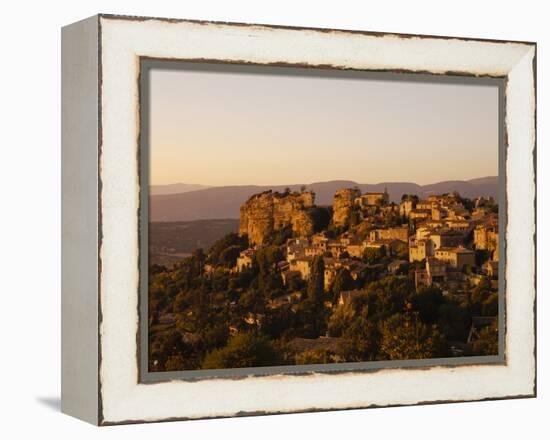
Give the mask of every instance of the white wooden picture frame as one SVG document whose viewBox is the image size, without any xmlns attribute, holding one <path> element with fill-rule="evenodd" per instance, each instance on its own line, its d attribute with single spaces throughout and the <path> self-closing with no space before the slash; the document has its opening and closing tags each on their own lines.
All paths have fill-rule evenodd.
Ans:
<svg viewBox="0 0 550 440">
<path fill-rule="evenodd" d="M 62 411 L 96 425 L 238 416 L 528 397 L 536 396 L 535 278 L 536 196 L 536 45 L 532 43 L 301 28 L 103 15 L 98 15 L 62 28 L 62 204 L 63 237 L 62 250 Z M 239 377 L 207 377 L 194 380 L 175 379 L 150 383 L 141 381 L 139 335 L 140 287 L 140 179 L 140 68 L 142 60 L 171 60 L 385 72 L 429 75 L 500 78 L 504 85 L 504 154 L 506 211 L 505 240 L 505 276 L 503 354 L 500 362 L 456 365 L 430 365 L 412 364 L 399 367 L 331 372 L 249 374 Z"/>
</svg>

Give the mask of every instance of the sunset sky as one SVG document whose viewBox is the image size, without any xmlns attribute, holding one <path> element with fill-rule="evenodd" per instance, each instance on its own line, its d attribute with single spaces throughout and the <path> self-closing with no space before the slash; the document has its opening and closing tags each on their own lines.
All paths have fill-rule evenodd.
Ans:
<svg viewBox="0 0 550 440">
<path fill-rule="evenodd" d="M 405 181 L 426 184 L 444 180 L 462 180 L 498 174 L 498 89 L 496 85 L 469 85 L 366 79 L 356 74 L 346 77 L 292 75 L 292 69 L 278 70 L 279 74 L 242 73 L 242 66 L 229 72 L 218 67 L 216 71 L 181 69 L 152 69 L 150 76 L 150 184 L 192 183 L 217 186 L 248 184 L 268 185 L 305 183 L 344 179 L 364 183 Z"/>
</svg>

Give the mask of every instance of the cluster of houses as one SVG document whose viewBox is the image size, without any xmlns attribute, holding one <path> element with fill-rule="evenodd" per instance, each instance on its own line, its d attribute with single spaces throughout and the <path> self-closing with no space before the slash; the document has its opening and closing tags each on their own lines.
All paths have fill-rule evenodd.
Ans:
<svg viewBox="0 0 550 440">
<path fill-rule="evenodd" d="M 357 286 L 365 286 L 365 281 L 396 273 L 413 273 L 416 287 L 436 285 L 443 288 L 465 284 L 476 285 L 483 279 L 489 279 L 494 289 L 498 289 L 499 245 L 498 216 L 492 199 L 477 198 L 465 206 L 458 195 L 431 195 L 425 200 L 420 200 L 416 197 L 404 197 L 400 204 L 390 203 L 387 192 L 362 194 L 355 189 L 337 191 L 333 208 L 333 224 L 337 226 L 346 223 L 352 209 L 359 213 L 359 224 L 355 224 L 342 233 L 324 231 L 288 239 L 280 248 L 284 258 L 276 264 L 284 284 L 288 287 L 286 294 L 270 300 L 267 307 L 274 309 L 290 304 L 292 308 L 299 308 L 301 297 L 300 290 L 291 288 L 307 281 L 311 275 L 313 258 L 322 256 L 324 264 L 324 287 L 328 292 L 341 269 L 346 269 Z M 332 361 L 338 361 L 336 346 L 338 338 L 323 336 L 316 339 L 294 338 L 288 346 L 298 354 L 310 350 L 323 350 L 330 354 Z M 252 268 L 257 252 L 263 245 L 256 245 L 240 252 L 232 271 L 239 272 Z M 365 288 L 340 292 L 336 306 L 349 306 L 356 296 L 364 294 Z M 495 317 L 474 317 L 468 343 L 475 339 L 475 332 L 493 322 Z M 244 319 L 249 324 L 260 325 L 263 315 L 250 313 Z M 377 261 L 366 258 L 369 248 L 382 257 Z M 400 219 L 388 226 L 387 218 L 390 214 Z M 325 301 L 326 307 L 335 307 L 330 301 Z M 233 334 L 237 328 L 229 328 Z"/>
<path fill-rule="evenodd" d="M 474 200 L 475 206 L 468 210 L 457 195 L 430 195 L 427 200 L 419 200 L 415 197 L 406 197 L 398 204 L 389 203 L 387 192 L 379 193 L 353 194 L 350 200 L 361 208 L 361 221 L 369 226 L 367 233 L 359 234 L 347 231 L 332 239 L 325 231 L 304 237 L 291 238 L 281 248 L 286 259 L 277 265 L 285 284 L 289 284 L 294 277 L 307 282 L 310 275 L 312 259 L 317 256 L 323 256 L 325 270 L 324 277 L 325 289 L 329 289 L 341 268 L 347 269 L 354 280 L 361 280 L 371 270 L 393 273 L 410 263 L 421 262 L 425 266 L 415 270 L 415 286 L 462 282 L 469 276 L 474 285 L 482 273 L 496 282 L 498 275 L 499 245 L 498 215 L 487 208 L 487 199 L 479 198 Z M 241 271 L 252 266 L 256 249 L 250 248 L 240 252 L 234 271 Z M 386 258 L 382 268 L 377 264 L 367 264 L 363 258 L 367 249 L 382 249 Z M 404 224 L 394 227 L 384 227 L 380 219 L 390 211 L 398 213 Z M 476 266 L 476 250 L 487 251 L 487 260 L 481 268 Z M 397 258 L 395 249 L 408 249 L 408 261 L 404 259 L 403 253 Z"/>
<path fill-rule="evenodd" d="M 366 249 L 377 249 L 384 248 L 386 255 L 391 255 L 398 244 L 408 242 L 408 226 L 392 228 L 371 230 L 367 239 L 359 240 L 357 236 L 346 232 L 334 239 L 328 238 L 325 232 L 318 233 L 308 237 L 290 238 L 283 247 L 285 259 L 278 264 L 278 268 L 286 285 L 293 278 L 298 278 L 304 281 L 309 279 L 313 257 L 322 256 L 325 268 L 324 276 L 325 290 L 331 286 L 339 270 L 343 268 L 347 269 L 354 280 L 362 279 L 369 269 L 379 269 L 379 265 L 369 265 L 362 262 L 362 258 Z M 252 247 L 241 252 L 238 258 L 235 269 L 239 271 L 252 266 L 256 250 Z"/>
<path fill-rule="evenodd" d="M 480 281 L 480 272 L 495 281 L 498 277 L 499 244 L 498 223 L 498 214 L 482 206 L 483 198 L 476 199 L 474 208 L 470 211 L 461 204 L 456 196 L 450 195 L 439 196 L 433 195 L 425 201 L 420 201 L 414 205 L 414 201 L 406 200 L 401 205 L 404 214 L 410 218 L 411 215 L 423 215 L 422 220 L 416 222 L 415 232 L 408 239 L 410 262 L 425 261 L 425 268 L 414 271 L 416 286 L 445 283 L 462 282 L 467 279 L 475 285 Z M 487 251 L 487 260 L 479 269 L 476 265 L 476 250 Z M 468 272 L 466 268 L 475 269 Z"/>
</svg>

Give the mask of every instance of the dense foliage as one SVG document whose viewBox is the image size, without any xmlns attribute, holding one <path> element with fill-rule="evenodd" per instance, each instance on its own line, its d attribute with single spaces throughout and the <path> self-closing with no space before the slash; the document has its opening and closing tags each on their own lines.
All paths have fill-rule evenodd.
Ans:
<svg viewBox="0 0 550 440">
<path fill-rule="evenodd" d="M 328 292 L 323 289 L 323 258 L 316 258 L 312 265 L 312 275 L 307 283 L 284 286 L 276 267 L 283 257 L 278 246 L 267 246 L 257 253 L 252 269 L 237 273 L 225 270 L 227 250 L 239 245 L 234 236 L 228 236 L 213 246 L 208 256 L 199 250 L 172 269 L 155 267 L 151 272 L 149 312 L 151 359 L 150 370 L 157 371 L 208 368 L 223 368 L 303 363 L 352 362 L 371 360 L 413 359 L 447 356 L 449 341 L 466 341 L 473 315 L 481 314 L 494 315 L 497 305 L 497 297 L 484 282 L 474 288 L 469 301 L 458 301 L 444 296 L 438 287 L 420 288 L 417 293 L 410 275 L 388 275 L 359 286 L 345 269 L 340 271 Z M 295 338 L 318 338 L 326 335 L 337 340 L 336 348 L 331 356 L 324 350 L 292 351 L 289 343 Z M 478 341 L 472 348 L 471 354 L 495 354 L 498 331 L 493 328 L 481 333 Z M 340 292 L 363 286 L 364 293 L 353 298 L 350 303 L 338 304 Z M 297 301 L 273 307 L 273 301 L 297 291 Z M 221 264 L 209 277 L 204 274 L 204 265 L 216 260 Z"/>
</svg>

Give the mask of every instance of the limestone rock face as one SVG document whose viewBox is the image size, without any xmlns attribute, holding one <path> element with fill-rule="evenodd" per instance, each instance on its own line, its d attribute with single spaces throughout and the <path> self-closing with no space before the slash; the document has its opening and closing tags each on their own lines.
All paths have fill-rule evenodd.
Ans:
<svg viewBox="0 0 550 440">
<path fill-rule="evenodd" d="M 333 207 L 333 216 L 332 221 L 335 226 L 343 226 L 348 222 L 355 199 L 359 197 L 361 193 L 359 189 L 348 188 L 346 189 L 341 189 L 336 192 L 334 196 Z"/>
<path fill-rule="evenodd" d="M 251 244 L 256 245 L 264 244 L 270 235 L 290 225 L 294 234 L 300 236 L 308 236 L 314 233 L 314 222 L 307 209 L 314 206 L 315 193 L 309 192 L 282 194 L 268 191 L 252 196 L 240 209 L 240 224 L 239 231 L 241 235 L 247 234 Z"/>
</svg>

